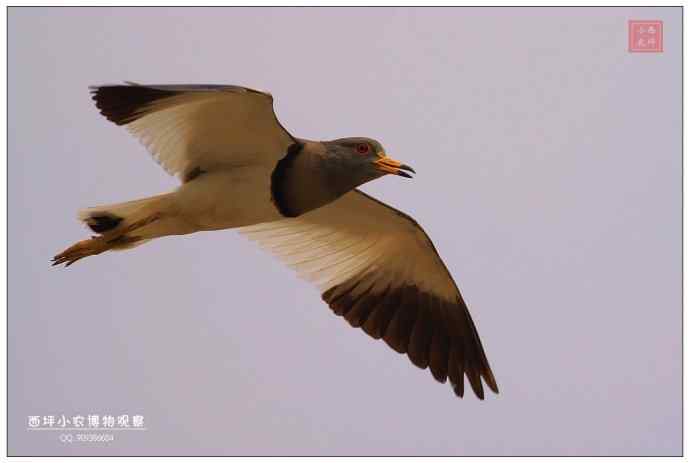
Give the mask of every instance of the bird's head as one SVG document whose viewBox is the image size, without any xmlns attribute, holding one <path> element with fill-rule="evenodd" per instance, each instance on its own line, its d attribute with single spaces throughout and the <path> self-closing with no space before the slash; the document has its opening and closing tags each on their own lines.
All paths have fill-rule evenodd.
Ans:
<svg viewBox="0 0 690 463">
<path fill-rule="evenodd" d="M 412 168 L 387 156 L 383 147 L 378 141 L 369 138 L 359 137 L 352 137 L 325 142 L 330 163 L 338 169 L 340 175 L 346 174 L 359 185 L 387 174 L 392 174 L 408 178 L 413 178 L 408 172 L 416 173 Z"/>
<path fill-rule="evenodd" d="M 408 178 L 413 178 L 408 172 L 415 172 L 412 168 L 388 157 L 380 143 L 370 138 L 355 137 L 319 142 L 302 140 L 277 164 L 271 177 L 271 189 L 273 201 L 284 216 L 295 217 L 329 203 L 365 183 L 388 174 L 392 174 Z"/>
</svg>

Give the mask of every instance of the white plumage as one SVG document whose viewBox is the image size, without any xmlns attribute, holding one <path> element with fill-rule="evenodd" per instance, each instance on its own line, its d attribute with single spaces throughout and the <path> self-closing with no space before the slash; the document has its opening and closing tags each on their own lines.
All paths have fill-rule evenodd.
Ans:
<svg viewBox="0 0 690 463">
<path fill-rule="evenodd" d="M 156 100 L 144 106 L 132 115 L 133 119 L 130 123 L 125 119 L 127 129 L 144 144 L 148 150 L 168 173 L 182 177 L 197 166 L 204 166 L 207 170 L 229 168 L 243 165 L 264 164 L 270 169 L 281 158 L 293 140 L 278 124 L 273 112 L 272 97 L 268 94 L 239 87 L 204 87 L 192 90 L 186 86 L 184 91 L 171 97 Z M 165 91 L 174 91 L 177 86 L 158 86 Z"/>
<path fill-rule="evenodd" d="M 454 283 L 423 230 L 406 216 L 358 191 L 352 191 L 334 202 L 296 218 L 243 228 L 239 231 L 261 245 L 323 291 L 359 275 L 374 274 L 378 287 L 384 287 L 392 282 L 413 284 L 426 291 L 434 293 L 448 301 L 454 301 L 458 293 Z"/>
</svg>

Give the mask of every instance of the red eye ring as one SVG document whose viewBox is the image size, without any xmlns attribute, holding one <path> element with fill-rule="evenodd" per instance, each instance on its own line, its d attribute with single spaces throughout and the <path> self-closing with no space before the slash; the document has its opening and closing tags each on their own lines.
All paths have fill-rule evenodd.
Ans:
<svg viewBox="0 0 690 463">
<path fill-rule="evenodd" d="M 356 151 L 360 154 L 365 154 L 369 152 L 370 150 L 369 144 L 361 143 L 356 146 Z"/>
</svg>

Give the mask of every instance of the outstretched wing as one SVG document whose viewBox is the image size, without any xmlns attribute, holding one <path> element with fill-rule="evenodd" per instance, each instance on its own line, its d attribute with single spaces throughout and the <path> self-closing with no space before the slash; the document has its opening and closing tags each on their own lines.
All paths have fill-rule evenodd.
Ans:
<svg viewBox="0 0 690 463">
<path fill-rule="evenodd" d="M 465 375 L 478 398 L 483 399 L 484 395 L 481 379 L 496 393 L 498 388 L 471 317 L 456 285 L 429 238 L 417 223 L 407 215 L 355 189 L 334 202 L 296 218 L 242 228 L 240 232 L 272 252 L 306 279 L 316 284 L 323 293 L 322 297 L 336 314 L 343 317 L 354 327 L 360 327 L 375 339 L 383 338 L 388 345 L 399 353 L 406 353 L 413 364 L 421 368 L 429 368 L 434 378 L 443 383 L 449 378 L 456 395 L 463 396 Z"/>
<path fill-rule="evenodd" d="M 92 96 L 102 115 L 118 125 L 123 125 L 142 142 L 166 171 L 186 181 L 201 172 L 239 165 L 262 163 L 272 166 L 285 155 L 287 149 L 295 140 L 280 124 L 274 113 L 271 95 L 244 87 L 215 85 L 144 85 L 130 84 L 91 87 Z"/>
</svg>

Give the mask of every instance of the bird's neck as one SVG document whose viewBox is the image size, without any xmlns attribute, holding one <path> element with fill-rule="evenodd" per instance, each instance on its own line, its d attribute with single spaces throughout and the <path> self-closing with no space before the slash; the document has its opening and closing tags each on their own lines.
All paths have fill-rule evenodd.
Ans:
<svg viewBox="0 0 690 463">
<path fill-rule="evenodd" d="M 303 141 L 290 146 L 285 157 L 278 162 L 272 174 L 271 181 L 272 200 L 283 216 L 290 217 L 295 217 L 332 202 L 356 186 L 342 183 L 347 178 L 337 174 L 339 167 L 329 160 L 325 145 L 318 142 Z"/>
</svg>

